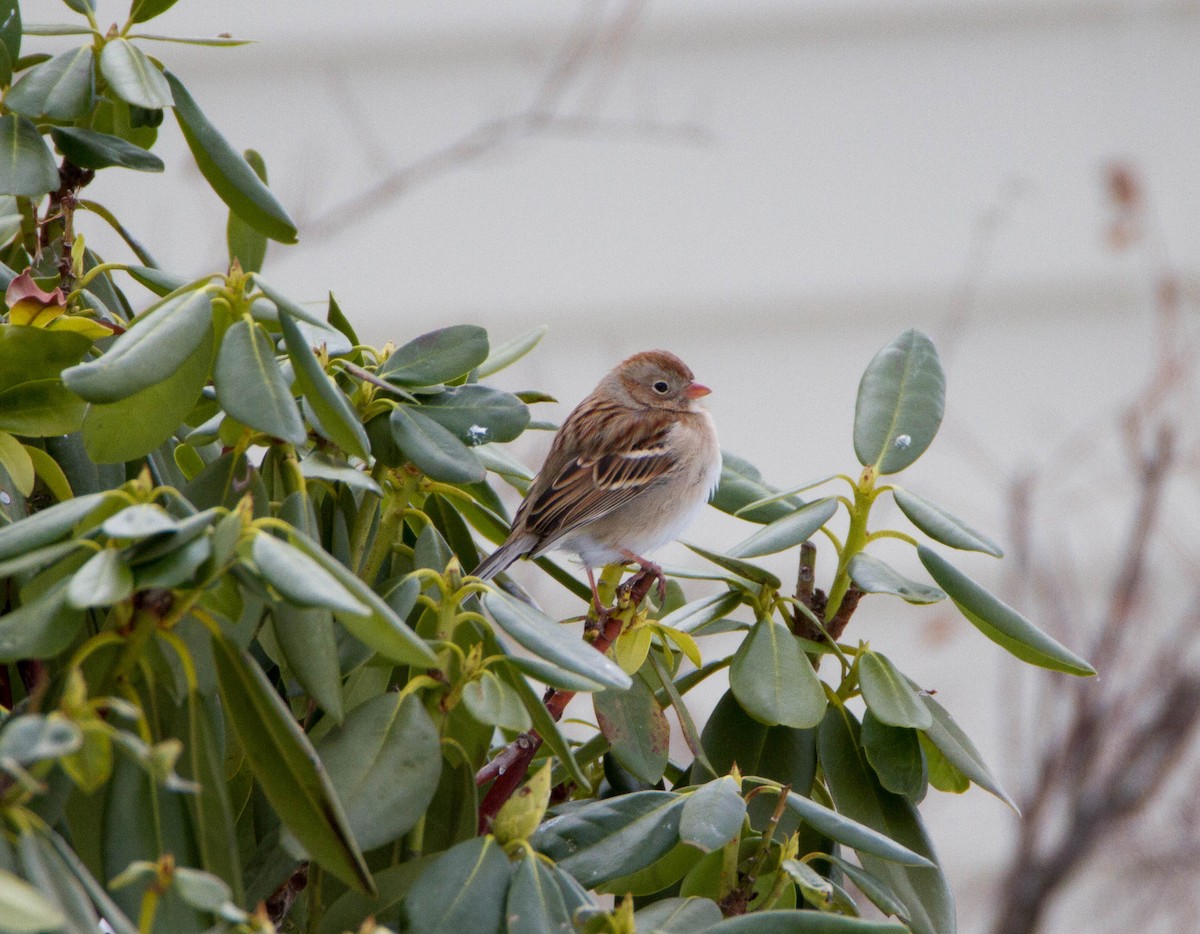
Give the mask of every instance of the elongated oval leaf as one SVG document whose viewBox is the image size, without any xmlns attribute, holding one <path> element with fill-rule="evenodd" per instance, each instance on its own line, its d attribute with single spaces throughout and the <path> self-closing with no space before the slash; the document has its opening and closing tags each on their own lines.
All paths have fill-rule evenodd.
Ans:
<svg viewBox="0 0 1200 934">
<path fill-rule="evenodd" d="M 365 460 L 369 457 L 370 445 L 364 428 L 356 412 L 342 391 L 328 378 L 296 322 L 285 310 L 281 310 L 279 317 L 289 357 L 293 363 L 297 387 L 311 406 L 319 421 L 318 427 L 321 433 L 347 453 Z"/>
<path fill-rule="evenodd" d="M 203 289 L 179 294 L 154 306 L 138 318 L 130 329 L 120 336 L 101 358 L 63 370 L 63 380 L 71 391 L 93 403 L 110 403 L 118 401 L 166 379 L 183 366 L 212 331 L 212 303 L 210 295 Z"/>
<path fill-rule="evenodd" d="M 570 745 L 560 731 L 558 724 L 550 714 L 538 693 L 533 690 L 529 683 L 513 665 L 501 664 L 493 669 L 498 677 L 515 692 L 529 714 L 534 729 L 566 769 L 571 779 L 582 788 L 591 788 L 591 781 L 578 764 Z"/>
<path fill-rule="evenodd" d="M 974 783 L 994 795 L 1019 814 L 1018 806 L 993 775 L 978 750 L 967 735 L 944 708 L 934 698 L 923 694 L 920 698 L 931 714 L 933 721 L 930 727 L 925 730 L 925 736 L 948 760 Z"/>
<path fill-rule="evenodd" d="M 882 722 L 868 708 L 863 717 L 861 735 L 865 755 L 881 784 L 886 790 L 902 796 L 915 805 L 920 804 L 926 793 L 928 778 L 926 760 L 921 748 L 918 730 L 892 726 Z"/>
<path fill-rule="evenodd" d="M 906 913 L 902 919 L 918 934 L 954 934 L 956 923 L 953 897 L 944 874 L 937 864 L 937 859 L 919 813 L 907 800 L 882 789 L 866 759 L 859 736 L 859 725 L 850 712 L 840 705 L 831 705 L 819 731 L 820 760 L 829 790 L 839 813 L 884 835 L 891 840 L 931 862 L 933 866 L 907 865 L 874 854 L 858 845 L 854 845 L 864 868 L 884 883 L 904 905 Z"/>
<path fill-rule="evenodd" d="M 315 746 L 344 807 L 354 836 L 362 849 L 369 850 L 399 838 L 417 823 L 434 797 L 442 767 L 440 738 L 436 727 L 417 696 L 387 692 L 351 709 L 344 724 L 325 735 Z"/>
<path fill-rule="evenodd" d="M 852 848 L 861 853 L 866 853 L 894 863 L 911 866 L 933 866 L 928 857 L 915 851 L 880 831 L 857 820 L 848 814 L 833 810 L 795 792 L 788 792 L 787 807 L 812 827 L 834 840 Z"/>
<path fill-rule="evenodd" d="M 0 117 L 0 194 L 38 198 L 58 188 L 60 184 L 57 167 L 53 155 L 34 125 L 28 118 L 13 113 Z"/>
<path fill-rule="evenodd" d="M 746 811 L 746 804 L 736 782 L 731 777 L 725 776 L 708 783 L 689 795 L 683 806 L 679 830 L 680 840 L 707 853 L 718 849 L 734 838 L 741 830 Z"/>
<path fill-rule="evenodd" d="M 805 504 L 795 496 L 782 501 L 778 500 L 750 509 L 745 509 L 751 504 L 777 495 L 780 491 L 764 481 L 759 470 L 750 462 L 727 451 L 722 451 L 722 471 L 718 486 L 711 501 L 712 505 L 722 511 L 756 523 L 764 524 L 785 517 Z"/>
<path fill-rule="evenodd" d="M 11 524 L 0 528 L 0 560 L 7 560 L 53 543 L 64 537 L 82 520 L 98 507 L 108 497 L 107 493 L 95 493 L 82 496 L 57 504 Z"/>
<path fill-rule="evenodd" d="M 471 446 L 494 442 L 502 443 L 512 441 L 524 431 L 530 420 L 529 408 L 515 395 L 477 384 L 470 384 L 451 388 L 423 400 L 420 411 L 454 433 L 460 440 Z"/>
<path fill-rule="evenodd" d="M 510 864 L 502 849 L 491 836 L 461 842 L 439 856 L 416 880 L 404 901 L 405 930 L 414 934 L 448 934 L 472 931 L 498 931 L 503 929 L 502 918 L 511 875 Z"/>
<path fill-rule="evenodd" d="M 352 888 L 374 893 L 374 884 L 333 787 L 313 747 L 255 661 L 246 652 L 217 636 L 211 642 L 225 714 L 245 750 L 247 763 L 272 806 L 296 838 L 316 861 Z"/>
<path fill-rule="evenodd" d="M 482 379 L 509 366 L 529 353 L 541 340 L 549 329 L 549 325 L 542 325 L 512 339 L 491 350 L 484 362 L 478 366 L 478 377 Z"/>
<path fill-rule="evenodd" d="M 16 62 L 19 58 L 22 34 L 22 21 L 19 0 L 0 0 L 0 44 L 4 45 L 11 62 Z"/>
<path fill-rule="evenodd" d="M 412 406 L 398 405 L 392 410 L 389 423 L 392 438 L 405 457 L 424 473 L 433 479 L 451 483 L 477 483 L 485 478 L 486 472 L 476 456 L 450 431 Z"/>
<path fill-rule="evenodd" d="M 782 585 L 778 577 L 765 569 L 740 559 L 712 552 L 689 543 L 683 542 L 686 547 L 727 571 L 738 576 L 759 584 L 765 584 L 775 589 L 779 589 Z"/>
<path fill-rule="evenodd" d="M 908 930 L 903 924 L 850 917 L 822 912 L 772 910 L 753 913 L 727 919 L 704 930 L 704 934 L 907 934 Z"/>
<path fill-rule="evenodd" d="M 734 591 L 726 591 L 699 599 L 678 608 L 659 620 L 661 625 L 670 627 L 685 633 L 691 633 L 725 616 L 742 604 L 742 596 Z"/>
<path fill-rule="evenodd" d="M 827 497 L 808 504 L 790 514 L 775 520 L 729 551 L 730 556 L 741 558 L 753 558 L 776 553 L 796 546 L 807 540 L 837 512 L 838 500 L 833 497 Z"/>
<path fill-rule="evenodd" d="M 37 889 L 10 872 L 0 868 L 0 930 L 14 934 L 31 934 L 60 928 L 65 922 L 65 915 Z"/>
<path fill-rule="evenodd" d="M 908 681 L 886 656 L 867 650 L 859 654 L 859 675 L 863 696 L 871 712 L 884 723 L 892 726 L 925 729 L 932 725 L 932 716 Z"/>
<path fill-rule="evenodd" d="M 165 75 L 174 103 L 174 111 L 186 141 L 202 173 L 217 194 L 228 206 L 253 227 L 272 239 L 285 243 L 296 243 L 297 234 L 295 225 L 271 192 L 259 179 L 252 168 L 209 121 L 183 85 L 168 71 Z"/>
<path fill-rule="evenodd" d="M 302 608 L 285 601 L 279 601 L 272 606 L 273 631 L 288 668 L 311 698 L 339 725 L 344 720 L 341 674 L 332 613 L 324 607 Z"/>
<path fill-rule="evenodd" d="M 513 874 L 505 908 L 506 934 L 572 934 L 575 929 L 555 877 L 549 867 L 533 853 L 523 850 Z"/>
<path fill-rule="evenodd" d="M 922 546 L 917 553 L 929 573 L 954 602 L 962 614 L 985 635 L 1017 657 L 1033 665 L 1077 675 L 1087 676 L 1097 674 L 1091 665 L 1039 629 L 1034 624 L 955 568 L 934 552 Z"/>
<path fill-rule="evenodd" d="M 721 910 L 713 900 L 701 897 L 673 898 L 660 899 L 637 911 L 634 916 L 638 931 L 652 931 L 658 934 L 700 934 L 722 920 Z"/>
<path fill-rule="evenodd" d="M 668 792 L 644 791 L 596 801 L 545 822 L 530 839 L 533 846 L 549 857 L 586 887 L 591 888 L 611 879 L 630 874 L 650 865 L 676 845 L 680 817 L 685 798 Z"/>
<path fill-rule="evenodd" d="M 286 598 L 303 607 L 324 607 L 332 611 L 362 617 L 369 615 L 370 609 L 351 595 L 333 575 L 299 549 L 265 532 L 260 532 L 253 540 L 252 555 L 261 575 Z"/>
<path fill-rule="evenodd" d="M 784 625 L 772 619 L 763 618 L 755 625 L 735 655 L 730 668 L 730 685 L 740 705 L 745 711 L 766 724 L 802 728 L 813 727 L 820 723 L 826 707 L 826 697 L 820 681 L 798 641 Z"/>
<path fill-rule="evenodd" d="M 46 118 L 65 121 L 74 120 L 89 114 L 95 101 L 94 56 L 92 47 L 88 45 L 71 50 L 33 68 L 16 83 L 5 99 L 6 105 L 15 112 L 33 118 Z"/>
<path fill-rule="evenodd" d="M 67 591 L 67 600 L 70 605 L 78 609 L 107 606 L 120 602 L 131 594 L 133 587 L 133 575 L 119 552 L 113 549 L 103 549 L 87 561 L 73 576 Z"/>
<path fill-rule="evenodd" d="M 911 604 L 929 604 L 945 599 L 945 594 L 937 588 L 908 579 L 882 561 L 864 552 L 859 552 L 849 561 L 848 569 L 851 579 L 858 588 L 867 593 L 883 593 L 898 596 Z"/>
<path fill-rule="evenodd" d="M 502 592 L 494 591 L 484 599 L 485 606 L 501 629 L 528 650 L 565 669 L 611 688 L 622 690 L 628 689 L 632 683 L 631 679 L 615 662 L 533 607 Z"/>
<path fill-rule="evenodd" d="M 430 332 L 413 340 L 396 350 L 378 370 L 379 376 L 399 385 L 417 387 L 434 385 L 451 381 L 467 374 L 487 359 L 489 346 L 486 329 L 473 325 L 455 325 Z"/>
<path fill-rule="evenodd" d="M 935 541 L 960 550 L 978 551 L 997 557 L 1003 557 L 1002 549 L 990 539 L 936 505 L 902 488 L 894 487 L 893 494 L 895 501 L 906 517 L 919 529 Z"/>
<path fill-rule="evenodd" d="M 169 107 L 174 103 L 171 90 L 162 73 L 139 48 L 122 37 L 105 41 L 100 58 L 100 69 L 109 86 L 116 96 L 130 104 L 150 110 L 157 110 Z"/>
<path fill-rule="evenodd" d="M 51 130 L 51 135 L 60 152 L 74 164 L 81 167 L 95 170 L 115 166 L 150 172 L 161 172 L 165 168 L 162 160 L 152 153 L 117 136 L 84 128 L 68 127 L 56 127 Z"/>
<path fill-rule="evenodd" d="M 945 378 L 935 347 L 926 335 L 909 329 L 882 349 L 869 364 L 860 382 L 854 422 L 854 444 L 857 457 L 863 466 L 874 466 L 880 475 L 896 473 L 913 463 L 928 447 L 940 426 L 944 410 Z"/>
<path fill-rule="evenodd" d="M 653 693 L 640 677 L 634 677 L 632 686 L 626 690 L 608 689 L 592 696 L 598 724 L 619 764 L 638 779 L 650 785 L 659 781 L 668 763 L 670 739 L 670 728 L 662 709 Z"/>
<path fill-rule="evenodd" d="M 214 375 L 218 399 L 227 412 L 241 423 L 297 445 L 303 443 L 307 434 L 295 401 L 275 359 L 274 346 L 262 328 L 243 319 L 236 322 L 226 332 L 218 352 Z"/>
</svg>

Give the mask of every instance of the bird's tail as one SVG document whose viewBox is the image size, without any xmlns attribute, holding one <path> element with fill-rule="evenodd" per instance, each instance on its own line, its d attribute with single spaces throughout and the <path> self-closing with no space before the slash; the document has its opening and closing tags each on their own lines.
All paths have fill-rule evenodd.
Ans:
<svg viewBox="0 0 1200 934">
<path fill-rule="evenodd" d="M 487 580 L 506 569 L 517 560 L 530 552 L 533 543 L 522 537 L 508 540 L 489 556 L 480 563 L 474 571 L 473 575 L 482 579 Z"/>
</svg>

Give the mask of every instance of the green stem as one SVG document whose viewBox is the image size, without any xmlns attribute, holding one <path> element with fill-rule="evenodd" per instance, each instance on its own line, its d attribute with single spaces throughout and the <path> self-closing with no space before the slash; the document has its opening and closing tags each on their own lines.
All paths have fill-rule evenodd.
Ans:
<svg viewBox="0 0 1200 934">
<path fill-rule="evenodd" d="M 854 490 L 854 502 L 850 510 L 850 525 L 839 557 L 839 561 L 825 611 L 826 623 L 834 619 L 851 584 L 848 567 L 852 558 L 864 549 L 869 540 L 867 525 L 870 510 L 879 491 L 875 487 L 875 469 L 867 466 Z"/>
</svg>

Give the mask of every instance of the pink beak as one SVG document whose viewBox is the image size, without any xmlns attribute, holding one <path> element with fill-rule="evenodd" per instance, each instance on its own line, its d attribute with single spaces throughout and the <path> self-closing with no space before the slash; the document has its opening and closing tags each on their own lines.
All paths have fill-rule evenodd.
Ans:
<svg viewBox="0 0 1200 934">
<path fill-rule="evenodd" d="M 690 399 L 697 399 L 705 396 L 711 393 L 711 389 L 703 385 L 693 381 L 688 386 L 684 392 L 685 396 Z"/>
</svg>

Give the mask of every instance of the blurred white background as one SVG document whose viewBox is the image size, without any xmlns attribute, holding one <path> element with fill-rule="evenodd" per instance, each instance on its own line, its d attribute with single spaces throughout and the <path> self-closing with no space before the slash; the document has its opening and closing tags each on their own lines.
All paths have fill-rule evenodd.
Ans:
<svg viewBox="0 0 1200 934">
<path fill-rule="evenodd" d="M 331 289 L 366 341 L 404 341 L 435 326 L 466 321 L 486 326 L 497 342 L 544 322 L 552 328 L 539 350 L 497 380 L 505 388 L 544 388 L 564 402 L 542 416 L 558 419 L 623 355 L 657 345 L 679 352 L 706 384 L 725 447 L 752 460 L 779 486 L 855 469 L 850 431 L 858 376 L 877 348 L 911 325 L 939 342 L 949 377 L 944 435 L 902 480 L 1011 546 L 1004 494 L 1012 477 L 1052 462 L 1068 440 L 1110 430 L 1108 420 L 1145 380 L 1154 355 L 1155 268 L 1169 268 L 1184 300 L 1195 295 L 1200 213 L 1200 4 L 1187 0 L 662 0 L 630 5 L 539 0 L 361 0 L 334 5 L 313 0 L 183 0 L 144 31 L 208 36 L 227 31 L 258 42 L 229 50 L 156 47 L 233 144 L 263 152 L 275 191 L 301 226 L 299 246 L 272 248 L 264 274 L 295 298 L 317 302 Z M 869 639 L 941 698 L 984 750 L 1002 780 L 1018 783 L 1024 763 L 1009 764 L 1015 664 L 951 611 L 912 611 L 879 598 L 866 601 L 847 636 Z M 172 271 L 206 273 L 223 263 L 225 209 L 200 178 L 170 117 L 160 135 L 165 174 L 137 180 L 138 202 L 123 200 L 128 180 L 108 171 L 89 193 L 125 206 L 122 217 Z M 975 789 L 962 799 L 933 793 L 926 812 L 958 895 L 963 931 L 983 931 L 1015 818 L 1002 804 Z M 1111 562 L 1126 515 L 1078 496 L 1044 502 L 1046 539 L 1071 535 L 1078 562 Z M 1134 249 L 1114 250 L 1107 172 L 1113 163 L 1136 167 L 1153 227 Z M 732 546 L 750 527 L 713 512 L 690 537 Z M 24 0 L 26 21 L 66 19 L 60 0 Z M 985 557 L 961 557 L 959 566 L 999 584 L 999 565 Z M 124 19 L 127 2 L 98 0 L 101 22 Z M 536 466 L 546 439 L 519 445 L 517 453 Z M 521 118 L 540 98 L 552 115 L 541 125 Z M 1054 916 L 1052 930 L 1084 930 L 1064 909 Z M 574 57 L 562 55 L 579 34 L 597 39 Z M 1037 622 L 1082 649 L 1055 618 Z M 916 576 L 919 567 L 901 552 L 887 552 Z M 1100 476 L 1092 494 L 1117 495 Z M 379 188 L 393 174 L 410 186 Z"/>
</svg>

